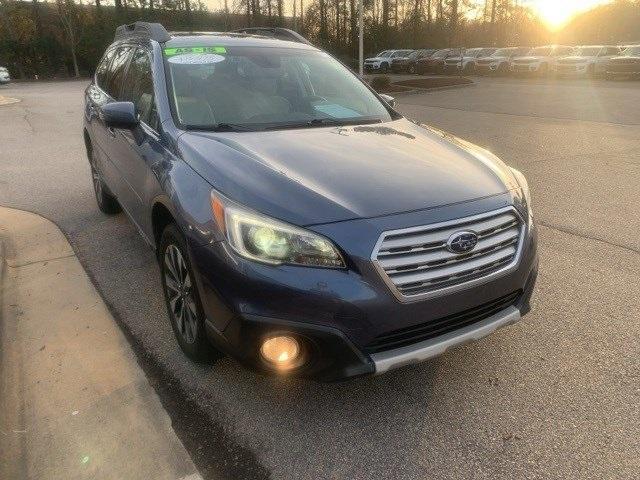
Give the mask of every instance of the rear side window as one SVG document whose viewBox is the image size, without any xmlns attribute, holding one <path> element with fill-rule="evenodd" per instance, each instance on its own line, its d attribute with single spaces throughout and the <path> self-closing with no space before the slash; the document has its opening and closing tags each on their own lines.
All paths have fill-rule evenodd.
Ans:
<svg viewBox="0 0 640 480">
<path fill-rule="evenodd" d="M 151 58 L 149 52 L 139 47 L 134 53 L 127 72 L 124 88 L 122 96 L 124 101 L 129 101 L 133 102 L 140 117 L 140 120 L 153 128 L 157 130 L 157 113 L 155 105 L 152 72 L 152 67 Z"/>
<path fill-rule="evenodd" d="M 108 75 L 110 64 L 113 58 L 115 51 L 116 50 L 112 49 L 107 51 L 103 57 L 96 70 L 96 82 L 98 86 L 104 89 Z"/>
<path fill-rule="evenodd" d="M 121 100 L 121 93 L 126 71 L 127 65 L 133 51 L 133 47 L 129 46 L 124 46 L 116 48 L 112 61 L 110 65 L 108 77 L 104 88 L 107 93 L 113 98 L 117 100 Z"/>
</svg>

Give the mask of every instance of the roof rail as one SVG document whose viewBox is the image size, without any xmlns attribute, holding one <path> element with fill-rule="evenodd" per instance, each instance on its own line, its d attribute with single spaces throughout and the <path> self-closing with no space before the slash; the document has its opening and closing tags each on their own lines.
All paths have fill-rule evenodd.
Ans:
<svg viewBox="0 0 640 480">
<path fill-rule="evenodd" d="M 240 33 L 258 35 L 276 38 L 277 39 L 297 42 L 311 45 L 311 43 L 304 37 L 298 33 L 290 29 L 279 27 L 249 27 L 231 31 L 230 33 Z"/>
<path fill-rule="evenodd" d="M 172 38 L 162 24 L 158 23 L 153 23 L 137 21 L 133 23 L 119 26 L 116 28 L 115 35 L 115 40 L 120 40 L 135 37 L 147 38 L 161 43 L 169 41 Z"/>
</svg>

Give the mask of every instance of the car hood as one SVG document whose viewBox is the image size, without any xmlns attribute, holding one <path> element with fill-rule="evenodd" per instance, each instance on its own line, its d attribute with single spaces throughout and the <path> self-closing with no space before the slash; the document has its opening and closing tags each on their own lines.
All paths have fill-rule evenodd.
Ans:
<svg viewBox="0 0 640 480">
<path fill-rule="evenodd" d="M 559 59 L 560 62 L 575 63 L 581 63 L 593 60 L 597 57 L 593 56 L 569 56 L 567 57 L 563 57 Z"/>
<path fill-rule="evenodd" d="M 624 63 L 639 62 L 640 60 L 640 56 L 619 56 L 611 58 L 611 61 Z"/>
<path fill-rule="evenodd" d="M 550 57 L 540 56 L 526 56 L 522 57 L 518 57 L 514 58 L 514 61 L 519 62 L 523 62 L 521 61 L 528 62 L 534 62 L 543 60 Z"/>
<path fill-rule="evenodd" d="M 299 225 L 308 225 L 379 216 L 431 208 L 502 194 L 518 187 L 510 169 L 489 152 L 467 142 L 434 129 L 402 119 L 382 124 L 342 127 L 329 127 L 259 132 L 216 133 L 212 132 L 186 132 L 179 137 L 178 146 L 181 156 L 216 189 L 231 199 L 260 212 Z"/>
<path fill-rule="evenodd" d="M 496 62 L 500 61 L 507 60 L 510 58 L 506 56 L 488 56 L 486 57 L 481 57 L 477 59 L 480 61 L 487 61 Z"/>
</svg>

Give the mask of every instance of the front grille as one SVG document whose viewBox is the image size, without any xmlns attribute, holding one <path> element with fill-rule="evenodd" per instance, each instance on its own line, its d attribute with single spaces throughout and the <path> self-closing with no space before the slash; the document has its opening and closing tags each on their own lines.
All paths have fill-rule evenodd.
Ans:
<svg viewBox="0 0 640 480">
<path fill-rule="evenodd" d="M 366 353 L 373 354 L 399 348 L 428 340 L 477 323 L 515 304 L 523 292 L 519 290 L 476 307 L 451 315 L 428 322 L 392 331 L 376 336 L 374 340 L 365 347 Z"/>
<path fill-rule="evenodd" d="M 372 259 L 387 282 L 401 299 L 409 300 L 413 297 L 434 296 L 473 281 L 479 281 L 488 276 L 513 267 L 517 264 L 525 224 L 513 208 L 510 207 L 481 215 L 435 224 L 382 233 L 372 255 Z M 477 245 L 469 252 L 461 254 L 451 252 L 447 247 L 447 242 L 452 235 L 462 231 L 475 233 L 478 237 Z"/>
</svg>

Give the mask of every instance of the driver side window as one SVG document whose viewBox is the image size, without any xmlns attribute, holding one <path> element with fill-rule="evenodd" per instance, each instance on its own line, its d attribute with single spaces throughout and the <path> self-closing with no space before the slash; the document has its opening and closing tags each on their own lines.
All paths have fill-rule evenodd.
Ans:
<svg viewBox="0 0 640 480">
<path fill-rule="evenodd" d="M 137 48 L 130 63 L 125 82 L 123 94 L 123 100 L 133 102 L 140 117 L 140 120 L 155 130 L 158 130 L 158 117 L 154 99 L 151 57 L 149 53 L 143 48 Z"/>
</svg>

